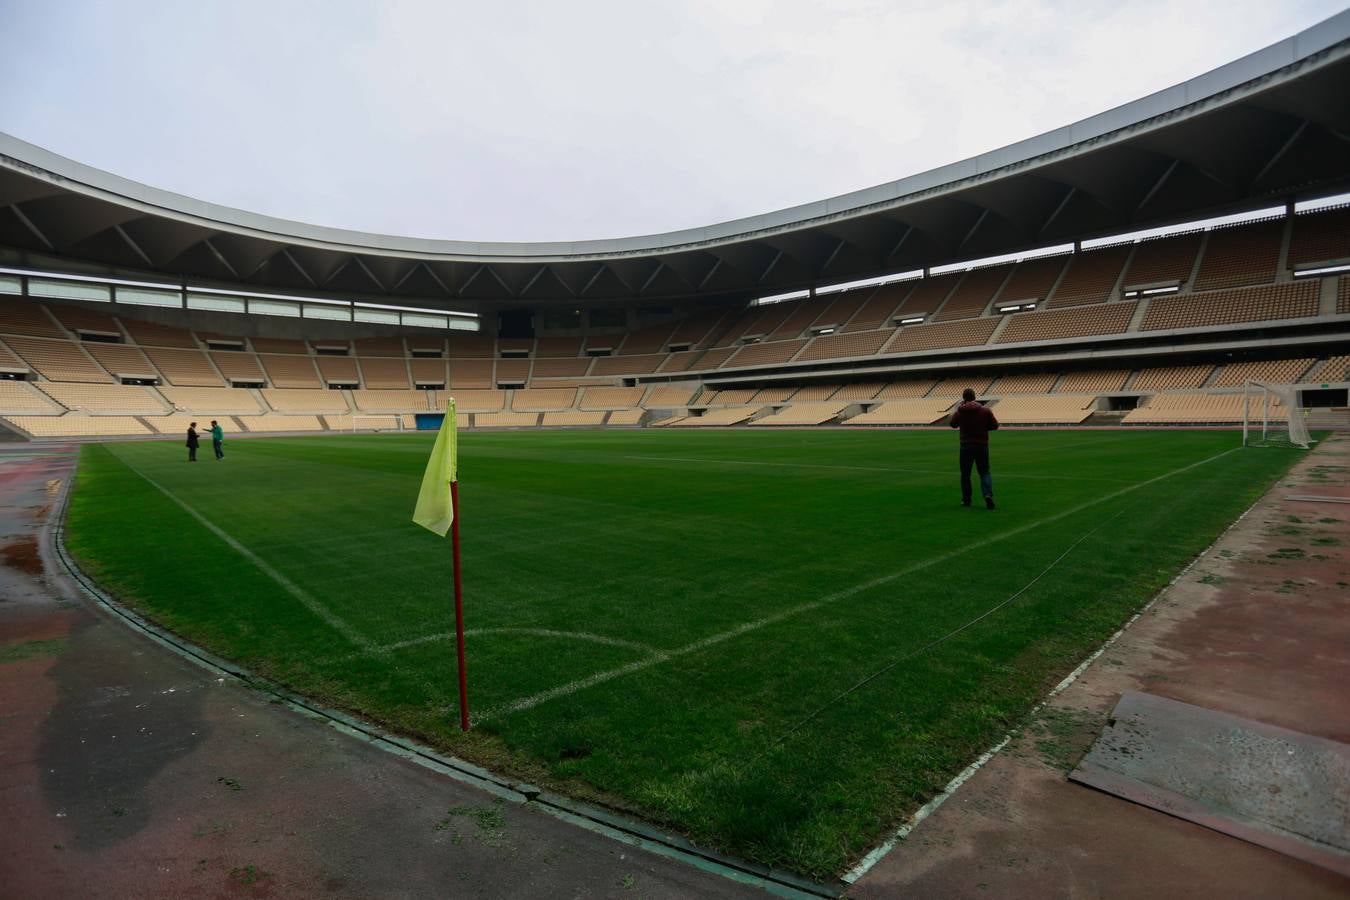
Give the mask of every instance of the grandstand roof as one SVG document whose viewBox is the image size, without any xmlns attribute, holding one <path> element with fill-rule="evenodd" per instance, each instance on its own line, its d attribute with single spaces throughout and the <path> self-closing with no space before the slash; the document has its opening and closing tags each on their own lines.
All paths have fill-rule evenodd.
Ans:
<svg viewBox="0 0 1350 900">
<path fill-rule="evenodd" d="M 863 190 L 762 215 L 664 234 L 576 242 L 496 243 L 432 240 L 364 233 L 282 220 L 161 191 L 70 160 L 0 133 L 0 243 L 40 256 L 268 289 L 455 304 L 684 298 L 766 294 L 1015 251 L 1338 192 L 1350 184 L 1350 10 L 1296 35 L 1176 86 L 999 150 Z"/>
</svg>

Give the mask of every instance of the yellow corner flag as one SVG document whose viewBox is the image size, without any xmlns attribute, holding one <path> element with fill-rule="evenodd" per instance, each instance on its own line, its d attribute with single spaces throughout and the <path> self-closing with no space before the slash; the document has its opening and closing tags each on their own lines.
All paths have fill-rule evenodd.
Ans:
<svg viewBox="0 0 1350 900">
<path fill-rule="evenodd" d="M 446 412 L 427 464 L 412 521 L 444 537 L 451 526 L 454 516 L 449 485 L 457 480 L 457 423 L 455 402 L 452 397 L 448 402 Z"/>
</svg>

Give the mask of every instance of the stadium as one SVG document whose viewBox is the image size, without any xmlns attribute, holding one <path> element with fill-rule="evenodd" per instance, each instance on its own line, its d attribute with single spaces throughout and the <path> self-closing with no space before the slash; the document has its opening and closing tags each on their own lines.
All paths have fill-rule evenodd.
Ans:
<svg viewBox="0 0 1350 900">
<path fill-rule="evenodd" d="M 35 571 L 70 586 L 66 600 L 159 653 L 258 689 L 277 710 L 415 761 L 487 799 L 453 807 L 435 831 L 490 853 L 502 848 L 496 803 L 526 809 L 713 878 L 712 886 L 651 878 L 668 895 L 767 890 L 789 896 L 884 896 L 906 888 L 962 895 L 974 885 L 923 881 L 977 826 L 944 819 L 1020 746 L 1042 754 L 1058 789 L 1097 797 L 1093 821 L 1148 814 L 1204 832 L 1167 852 L 1236 862 L 1187 868 L 1163 895 L 1240 882 L 1297 896 L 1335 896 L 1348 878 L 1346 751 L 1344 513 L 1350 402 L 1350 12 L 1176 86 L 1016 144 L 853 193 L 691 230 L 576 242 L 478 243 L 366 233 L 272 218 L 139 184 L 0 133 L 0 457 L 32 471 L 33 547 Z M 1320 796 L 1272 813 L 1122 787 L 1102 748 L 1128 700 L 1146 689 L 1240 721 L 1312 760 L 1294 782 Z M 1215 689 L 1227 703 L 1159 675 L 1113 691 L 1102 666 L 1129 667 L 1131 634 L 1156 625 L 1196 578 L 1278 604 L 1309 603 L 1318 613 L 1249 625 L 1289 647 Z M 457 695 L 447 545 L 408 522 L 428 455 L 452 398 L 458 412 L 469 707 Z M 991 440 L 998 509 L 960 508 L 951 418 L 969 388 L 1003 426 Z M 28 645 L 59 640 L 21 618 L 0 632 L 0 664 L 65 665 Z M 225 458 L 184 467 L 183 433 L 220 422 Z M 1157 656 L 1239 655 L 1214 626 Z M 253 863 L 201 850 L 201 865 L 252 886 Z M 1099 709 L 1062 711 L 1080 675 L 1098 690 Z M 1037 890 L 1066 896 L 1069 873 L 1048 867 Z M 35 896 L 65 862 L 18 880 Z M 1266 791 L 1251 770 L 1223 792 Z M 549 890 L 488 880 L 502 896 Z M 1224 615 L 1209 596 L 1187 616 Z M 979 886 L 1017 893 L 983 869 Z M 1272 570 L 1235 571 L 1244 553 Z M 1254 548 L 1224 549 L 1246 527 Z"/>
</svg>

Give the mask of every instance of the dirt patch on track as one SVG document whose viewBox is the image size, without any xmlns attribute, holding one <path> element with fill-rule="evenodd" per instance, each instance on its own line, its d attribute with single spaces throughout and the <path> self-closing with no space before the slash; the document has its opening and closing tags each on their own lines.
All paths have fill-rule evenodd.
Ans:
<svg viewBox="0 0 1350 900">
<path fill-rule="evenodd" d="M 0 548 L 0 555 L 3 559 L 5 565 L 36 577 L 40 576 L 45 572 L 38 546 L 36 536 L 24 536 L 13 541 Z"/>
</svg>

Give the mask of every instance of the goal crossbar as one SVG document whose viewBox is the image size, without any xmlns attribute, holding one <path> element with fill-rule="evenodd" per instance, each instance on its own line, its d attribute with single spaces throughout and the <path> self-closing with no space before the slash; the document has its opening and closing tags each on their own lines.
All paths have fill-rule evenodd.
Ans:
<svg viewBox="0 0 1350 900">
<path fill-rule="evenodd" d="M 1295 447 L 1306 449 L 1312 444 L 1304 417 L 1305 413 L 1299 404 L 1296 389 L 1291 386 L 1252 380 L 1244 382 L 1242 411 L 1243 417 L 1242 433 L 1244 446 L 1259 447 Z"/>
</svg>

